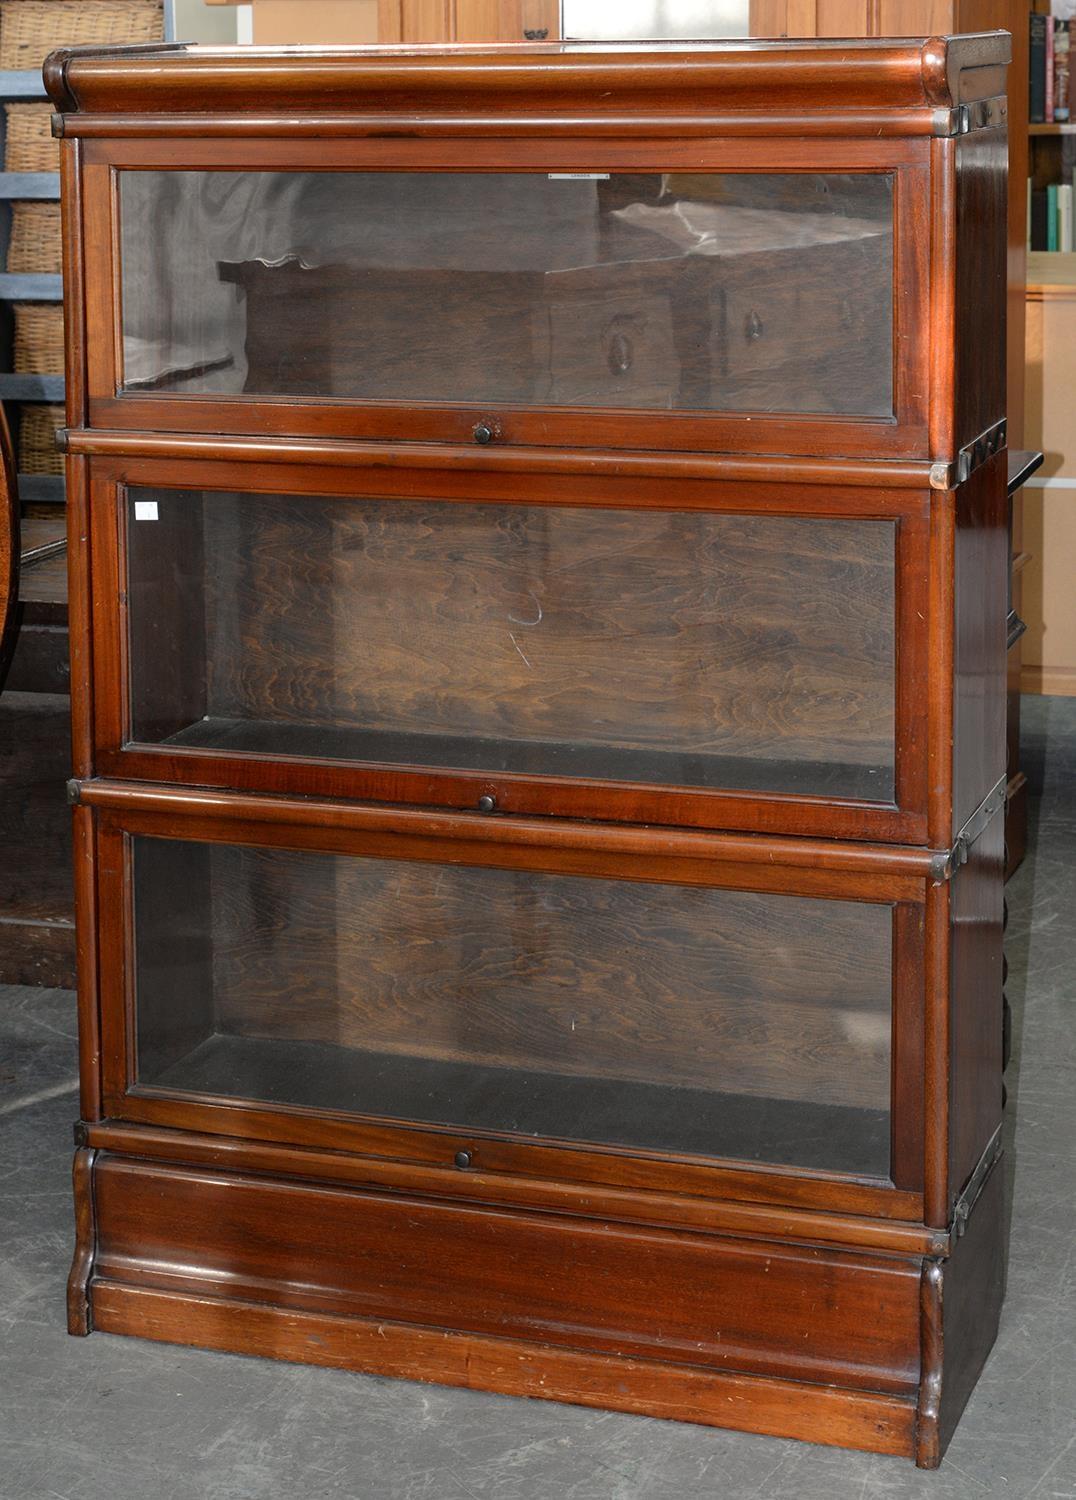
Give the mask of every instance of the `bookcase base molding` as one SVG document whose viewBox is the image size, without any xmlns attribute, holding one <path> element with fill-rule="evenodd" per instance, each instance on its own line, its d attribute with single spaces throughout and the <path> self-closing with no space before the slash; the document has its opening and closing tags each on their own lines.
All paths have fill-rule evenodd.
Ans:
<svg viewBox="0 0 1076 1500">
<path fill-rule="evenodd" d="M 81 1233 L 69 1290 L 70 1331 L 97 1330 L 179 1344 L 604 1408 L 909 1457 L 923 1467 L 936 1466 L 995 1338 L 1003 1292 L 1002 1160 L 993 1157 L 963 1232 L 944 1255 L 905 1255 L 633 1225 L 575 1216 L 483 1207 L 475 1202 L 389 1193 L 182 1164 L 184 1145 L 177 1135 L 173 1161 L 142 1159 L 85 1146 L 76 1153 L 75 1175 Z"/>
</svg>

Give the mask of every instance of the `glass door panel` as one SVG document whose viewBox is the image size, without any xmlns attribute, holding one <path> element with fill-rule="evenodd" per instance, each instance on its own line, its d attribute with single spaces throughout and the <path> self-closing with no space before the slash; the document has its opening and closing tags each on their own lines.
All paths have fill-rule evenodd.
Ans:
<svg viewBox="0 0 1076 1500">
<path fill-rule="evenodd" d="M 129 392 L 363 400 L 394 403 L 824 414 L 890 419 L 893 414 L 893 178 L 891 173 L 551 173 L 176 171 L 120 172 L 123 388 Z"/>
<path fill-rule="evenodd" d="M 885 905 L 482 867 L 465 867 L 256 847 L 191 843 L 138 836 L 133 839 L 137 1084 L 159 1091 L 246 1100 L 484 1131 L 888 1177 L 890 1162 L 893 907 Z"/>
<path fill-rule="evenodd" d="M 893 798 L 895 743 L 895 525 L 894 521 L 673 511 L 131 489 L 127 494 L 127 572 L 131 740 L 242 755 L 271 755 L 889 802 Z"/>
</svg>

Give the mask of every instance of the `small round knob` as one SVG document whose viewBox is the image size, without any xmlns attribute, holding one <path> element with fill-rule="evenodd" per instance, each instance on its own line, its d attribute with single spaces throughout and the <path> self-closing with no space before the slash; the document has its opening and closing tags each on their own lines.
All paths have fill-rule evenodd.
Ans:
<svg viewBox="0 0 1076 1500">
<path fill-rule="evenodd" d="M 762 336 L 764 331 L 764 324 L 756 311 L 752 310 L 745 320 L 744 333 L 746 341 L 751 342 L 759 340 Z"/>
<path fill-rule="evenodd" d="M 455 1153 L 454 1161 L 456 1166 L 461 1169 L 465 1169 L 471 1166 L 472 1158 L 470 1151 L 461 1150 Z"/>
<path fill-rule="evenodd" d="M 494 812 L 496 808 L 496 799 L 491 795 L 485 794 L 478 799 L 477 807 L 480 812 L 487 814 Z"/>
<path fill-rule="evenodd" d="M 607 357 L 607 363 L 611 373 L 615 376 L 627 374 L 631 369 L 633 362 L 633 349 L 630 339 L 621 332 L 617 332 L 611 337 Z"/>
<path fill-rule="evenodd" d="M 473 428 L 473 435 L 476 442 L 481 445 L 486 445 L 490 443 L 495 435 L 492 426 L 486 422 L 480 422 Z"/>
</svg>

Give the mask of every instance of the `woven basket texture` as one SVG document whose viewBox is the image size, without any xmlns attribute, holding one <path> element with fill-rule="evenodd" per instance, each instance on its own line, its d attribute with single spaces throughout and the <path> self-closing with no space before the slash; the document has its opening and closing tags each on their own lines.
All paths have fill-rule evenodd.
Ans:
<svg viewBox="0 0 1076 1500">
<path fill-rule="evenodd" d="M 14 306 L 15 333 L 14 342 L 14 368 L 17 373 L 51 374 L 63 375 L 64 371 L 64 334 L 62 305 L 55 303 L 21 303 Z"/>
<path fill-rule="evenodd" d="M 62 247 L 60 204 L 44 202 L 18 202 L 13 205 L 11 234 L 8 248 L 7 269 L 9 273 L 36 273 L 59 274 L 62 270 Z"/>
<path fill-rule="evenodd" d="M 125 44 L 162 40 L 164 32 L 162 0 L 0 0 L 0 69 L 38 69 L 51 50 L 63 46 L 89 44 Z"/>
<path fill-rule="evenodd" d="M 25 404 L 21 407 L 18 448 L 18 470 L 30 474 L 62 474 L 64 470 L 64 457 L 55 447 L 55 431 L 64 425 L 65 415 L 63 406 L 58 405 Z"/>
<path fill-rule="evenodd" d="M 4 170 L 12 172 L 55 172 L 59 170 L 59 143 L 51 134 L 52 107 L 48 104 L 11 103 L 4 106 L 6 119 L 4 162 Z"/>
</svg>

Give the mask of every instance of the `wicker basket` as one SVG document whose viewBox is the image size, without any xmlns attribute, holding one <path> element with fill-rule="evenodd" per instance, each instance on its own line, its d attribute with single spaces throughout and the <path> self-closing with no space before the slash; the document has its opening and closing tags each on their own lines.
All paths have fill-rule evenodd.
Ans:
<svg viewBox="0 0 1076 1500">
<path fill-rule="evenodd" d="M 14 103 L 4 105 L 6 119 L 4 161 L 4 170 L 22 172 L 55 172 L 59 170 L 59 143 L 51 134 L 52 107 L 48 104 L 27 103 Z"/>
<path fill-rule="evenodd" d="M 58 274 L 62 272 L 62 244 L 60 204 L 44 202 L 19 202 L 13 205 L 11 231 L 7 260 L 7 270 L 11 273 L 37 273 Z"/>
<path fill-rule="evenodd" d="M 18 470 L 30 474 L 62 474 L 64 470 L 63 455 L 56 449 L 55 431 L 64 425 L 65 415 L 63 405 L 26 404 L 21 407 L 18 448 Z"/>
<path fill-rule="evenodd" d="M 38 69 L 47 55 L 56 47 L 83 44 L 126 44 L 161 40 L 164 34 L 163 0 L 0 0 L 0 69 Z"/>
<path fill-rule="evenodd" d="M 64 374 L 64 335 L 62 306 L 54 303 L 24 303 L 15 305 L 14 370 L 19 373 Z"/>
<path fill-rule="evenodd" d="M 52 109 L 49 104 L 5 104 L 6 125 L 4 163 L 6 172 L 55 172 L 59 170 L 59 142 L 52 137 L 51 130 Z"/>
</svg>

